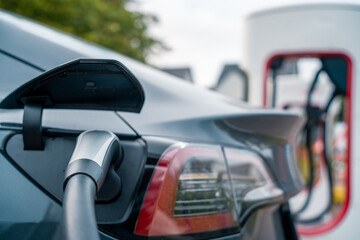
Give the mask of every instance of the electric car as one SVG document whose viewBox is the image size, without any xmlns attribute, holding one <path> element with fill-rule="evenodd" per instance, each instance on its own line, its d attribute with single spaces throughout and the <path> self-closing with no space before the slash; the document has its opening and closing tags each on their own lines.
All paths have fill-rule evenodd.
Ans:
<svg viewBox="0 0 360 240">
<path fill-rule="evenodd" d="M 197 87 L 112 51 L 89 43 L 5 11 L 0 11 L 0 18 L 0 152 L 0 239 L 227 239 L 297 239 L 288 203 L 289 199 L 301 190 L 303 183 L 298 171 L 295 155 L 295 138 L 305 121 L 298 115 L 277 110 L 255 109 L 210 91 Z"/>
</svg>

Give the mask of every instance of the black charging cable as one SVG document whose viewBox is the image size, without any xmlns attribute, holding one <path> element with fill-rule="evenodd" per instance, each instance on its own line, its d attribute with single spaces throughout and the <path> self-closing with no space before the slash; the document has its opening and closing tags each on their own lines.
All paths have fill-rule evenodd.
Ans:
<svg viewBox="0 0 360 240">
<path fill-rule="evenodd" d="M 298 219 L 298 216 L 308 207 L 312 197 L 313 189 L 313 184 L 315 179 L 314 164 L 314 160 L 311 147 L 312 143 L 312 132 L 318 125 L 321 113 L 320 110 L 311 106 L 311 97 L 323 68 L 321 68 L 316 74 L 314 79 L 309 89 L 307 97 L 306 110 L 307 121 L 304 127 L 304 131 L 306 135 L 305 143 L 308 154 L 309 166 L 309 178 L 306 185 L 308 192 L 307 198 L 302 206 L 298 211 L 293 214 L 294 219 Z"/>
<path fill-rule="evenodd" d="M 326 169 L 327 176 L 329 187 L 329 200 L 326 206 L 317 216 L 306 219 L 300 219 L 299 220 L 298 215 L 296 220 L 298 223 L 305 224 L 312 224 L 321 221 L 325 216 L 331 209 L 333 205 L 333 179 L 332 172 L 331 159 L 328 147 L 328 143 L 326 131 L 327 131 L 327 117 L 329 109 L 331 105 L 331 104 L 336 97 L 340 95 L 340 93 L 335 89 L 328 102 L 325 109 L 324 108 L 324 113 L 322 121 L 323 129 L 323 133 L 322 137 L 324 145 L 324 161 Z"/>
<path fill-rule="evenodd" d="M 95 200 L 96 194 L 102 186 L 111 164 L 115 162 L 119 159 L 120 147 L 120 143 L 118 139 L 113 133 L 106 131 L 87 131 L 79 135 L 74 151 L 66 170 L 64 184 L 63 213 L 62 221 L 63 233 L 63 238 L 67 240 L 99 240 L 100 238 L 98 231 L 95 213 Z"/>
<path fill-rule="evenodd" d="M 340 93 L 335 87 L 335 89 L 327 103 L 327 104 L 324 110 L 317 109 L 311 106 L 311 98 L 314 90 L 319 78 L 319 76 L 324 69 L 322 67 L 317 73 L 308 92 L 306 108 L 307 120 L 304 130 L 306 134 L 306 148 L 308 153 L 309 163 L 309 179 L 307 183 L 308 195 L 305 202 L 301 208 L 297 212 L 293 214 L 294 218 L 298 223 L 305 224 L 312 224 L 320 221 L 331 209 L 333 205 L 333 182 L 331 162 L 331 158 L 329 153 L 327 135 L 327 118 L 330 107 L 333 101 Z M 315 171 L 314 160 L 311 147 L 312 143 L 312 135 L 313 129 L 316 129 L 320 122 L 323 127 L 322 139 L 324 144 L 324 150 L 323 154 L 326 170 L 329 187 L 329 200 L 326 206 L 323 211 L 316 216 L 306 219 L 300 219 L 299 215 L 307 209 L 311 200 L 313 192 L 313 187 L 315 175 Z"/>
</svg>

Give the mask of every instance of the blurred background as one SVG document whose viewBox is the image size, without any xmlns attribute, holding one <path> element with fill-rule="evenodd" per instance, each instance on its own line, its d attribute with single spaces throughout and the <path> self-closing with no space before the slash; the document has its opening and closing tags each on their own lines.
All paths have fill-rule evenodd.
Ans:
<svg viewBox="0 0 360 240">
<path fill-rule="evenodd" d="M 248 1 L 226 0 L 219 1 L 199 0 L 180 0 L 176 1 L 156 0 L 54 0 L 47 1 L 41 0 L 25 0 L 0 0 L 0 8 L 15 12 L 62 30 L 115 50 L 128 56 L 149 64 L 186 79 L 200 86 L 216 89 L 219 82 L 230 72 L 235 73 L 236 77 L 241 78 L 243 73 L 237 69 L 237 65 L 241 68 L 243 56 L 242 48 L 243 42 L 244 20 L 247 15 L 253 12 L 271 7 L 319 2 L 338 2 L 340 1 L 302 0 L 256 0 Z M 348 0 L 340 2 L 360 2 L 355 0 Z"/>
</svg>

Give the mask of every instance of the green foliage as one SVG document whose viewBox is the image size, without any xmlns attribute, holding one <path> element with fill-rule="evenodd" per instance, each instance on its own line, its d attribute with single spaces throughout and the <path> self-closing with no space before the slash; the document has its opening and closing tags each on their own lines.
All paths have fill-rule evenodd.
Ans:
<svg viewBox="0 0 360 240">
<path fill-rule="evenodd" d="M 147 33 L 148 26 L 156 21 L 156 17 L 136 12 L 131 12 L 125 9 L 125 4 L 126 0 L 29 0 L 0 0 L 0 8 L 8 10 L 31 18 L 70 33 L 115 50 L 126 55 L 141 61 L 145 62 L 153 47 L 165 48 L 160 41 L 149 36 Z"/>
</svg>

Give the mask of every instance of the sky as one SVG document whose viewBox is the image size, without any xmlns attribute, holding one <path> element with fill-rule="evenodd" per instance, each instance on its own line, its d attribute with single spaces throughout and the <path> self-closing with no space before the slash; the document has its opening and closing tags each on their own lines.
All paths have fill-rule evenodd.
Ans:
<svg viewBox="0 0 360 240">
<path fill-rule="evenodd" d="M 167 51 L 157 51 L 148 58 L 149 63 L 157 67 L 190 67 L 196 84 L 205 87 L 210 87 L 215 84 L 220 74 L 224 64 L 228 63 L 241 65 L 242 57 L 242 53 L 244 22 L 245 17 L 252 12 L 277 6 L 294 5 L 303 3 L 324 2 L 339 2 L 360 3 L 360 0 L 347 0 L 343 1 L 333 0 L 331 1 L 315 0 L 205 0 L 138 0 L 134 6 L 135 10 L 155 15 L 159 20 L 159 22 L 150 26 L 149 34 L 165 43 L 170 49 Z"/>
</svg>

